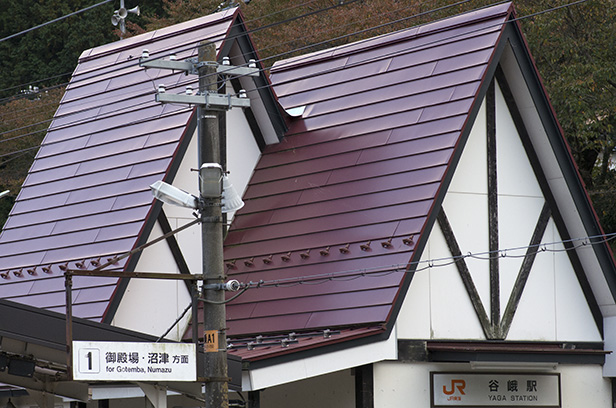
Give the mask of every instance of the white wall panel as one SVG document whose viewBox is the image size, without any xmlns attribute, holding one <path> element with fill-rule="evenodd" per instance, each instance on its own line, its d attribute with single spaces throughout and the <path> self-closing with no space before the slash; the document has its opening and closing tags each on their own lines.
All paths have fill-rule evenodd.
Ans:
<svg viewBox="0 0 616 408">
<path fill-rule="evenodd" d="M 489 242 L 488 211 L 488 202 L 487 195 L 481 194 L 448 193 L 443 204 L 444 209 L 461 252 L 464 255 L 473 254 L 477 257 L 466 257 L 465 261 L 481 299 L 487 305 L 490 299 L 489 263 L 483 259 L 488 256 Z M 447 248 L 445 257 L 452 257 L 451 252 Z"/>
<path fill-rule="evenodd" d="M 560 244 L 553 249 L 562 251 L 553 254 L 555 272 L 556 330 L 556 341 L 602 341 L 602 337 L 598 329 L 574 270 L 567 253 L 563 251 L 564 246 Z M 556 227 L 552 225 L 554 232 L 555 241 L 561 241 L 562 239 L 556 230 Z M 588 246 L 587 251 L 591 252 L 593 250 Z"/>
<path fill-rule="evenodd" d="M 499 196 L 498 210 L 499 214 L 499 248 L 505 250 L 500 253 L 499 261 L 501 308 L 501 313 L 504 311 L 521 267 L 523 258 L 527 251 L 526 247 L 529 245 L 539 217 L 545 201 L 542 197 L 537 198 L 520 196 Z M 550 238 L 544 236 L 543 242 L 552 242 Z"/>
<path fill-rule="evenodd" d="M 482 103 L 476 119 L 468 138 L 461 158 L 455 170 L 455 174 L 450 184 L 448 191 L 450 193 L 455 192 L 469 194 L 487 194 L 487 164 L 486 159 L 487 155 L 486 136 L 486 120 L 485 103 Z"/>
<path fill-rule="evenodd" d="M 552 341 L 556 340 L 556 321 L 553 253 L 547 252 L 540 252 L 536 257 L 523 292 L 516 312 L 514 316 L 507 340 L 525 340 Z M 547 233 L 542 242 L 552 242 L 552 233 Z M 551 232 L 550 224 L 547 231 Z"/>
<path fill-rule="evenodd" d="M 431 298 L 430 281 L 430 270 L 415 273 L 399 313 L 396 327 L 398 338 L 405 339 L 427 339 L 432 337 L 431 324 L 432 317 L 430 296 Z M 429 245 L 424 252 L 428 252 L 427 256 L 429 259 Z"/>
<path fill-rule="evenodd" d="M 254 169 L 260 157 L 260 150 L 253 136 L 250 128 L 241 109 L 231 109 L 227 114 L 227 169 L 230 173 L 229 178 L 239 193 L 243 194 L 252 175 Z"/>
<path fill-rule="evenodd" d="M 162 335 L 169 328 L 190 302 L 190 297 L 184 281 L 164 280 L 138 279 L 132 278 L 129 283 L 113 320 L 112 325 L 158 336 Z M 179 273 L 168 245 L 164 241 L 156 244 L 144 250 L 135 269 L 136 272 Z M 190 313 L 181 321 L 166 338 L 179 340 L 186 329 Z M 149 237 L 148 242 L 164 234 L 157 223 Z M 155 319 L 149 318 L 156 315 Z"/>
<path fill-rule="evenodd" d="M 447 364 L 425 363 L 416 363 L 408 364 L 397 362 L 382 362 L 374 366 L 374 374 L 375 408 L 386 408 L 407 406 L 411 407 L 426 408 L 430 407 L 430 372 L 468 372 L 477 373 L 482 371 L 471 370 L 468 363 Z M 561 373 L 561 383 L 562 408 L 577 408 L 581 407 L 608 408 L 612 407 L 610 380 L 602 378 L 601 365 L 558 365 L 556 371 L 547 371 L 547 373 Z"/>
<path fill-rule="evenodd" d="M 250 370 L 243 378 L 242 388 L 246 391 L 263 389 L 316 377 L 363 365 L 386 360 L 397 360 L 397 339 L 395 335 L 391 336 L 386 340 L 337 351 L 316 355 L 301 359 L 297 359 L 271 366 Z"/>
<path fill-rule="evenodd" d="M 495 86 L 496 100 L 496 128 L 497 164 L 498 190 L 499 195 L 508 195 L 532 197 L 543 197 L 543 195 L 530 162 L 519 137 L 517 130 L 499 86 Z"/>
</svg>

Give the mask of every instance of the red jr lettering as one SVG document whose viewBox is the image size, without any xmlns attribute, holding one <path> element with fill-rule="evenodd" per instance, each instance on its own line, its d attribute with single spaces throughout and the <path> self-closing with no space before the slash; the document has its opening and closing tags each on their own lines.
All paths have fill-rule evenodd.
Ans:
<svg viewBox="0 0 616 408">
<path fill-rule="evenodd" d="M 448 391 L 445 385 L 443 387 L 443 393 L 447 395 L 452 395 L 456 391 L 456 387 L 460 394 L 465 395 L 464 391 L 465 385 L 465 381 L 460 379 L 454 379 L 452 380 L 451 381 L 451 387 Z"/>
</svg>

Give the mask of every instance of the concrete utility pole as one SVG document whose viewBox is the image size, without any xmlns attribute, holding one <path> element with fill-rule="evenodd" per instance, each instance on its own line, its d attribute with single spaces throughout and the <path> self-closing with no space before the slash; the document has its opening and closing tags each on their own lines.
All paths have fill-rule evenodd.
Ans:
<svg viewBox="0 0 616 408">
<path fill-rule="evenodd" d="M 220 116 L 233 107 L 250 107 L 250 102 L 245 91 L 240 91 L 240 97 L 218 94 L 218 75 L 229 76 L 258 76 L 260 73 L 254 61 L 249 61 L 248 67 L 233 67 L 227 59 L 220 66 L 216 61 L 216 51 L 215 44 L 208 42 L 202 42 L 199 47 L 198 58 L 183 61 L 156 59 L 150 59 L 148 50 L 144 50 L 139 66 L 184 71 L 189 74 L 199 74 L 199 95 L 193 95 L 192 91 L 185 94 L 167 94 L 164 85 L 159 85 L 156 101 L 166 103 L 182 103 L 197 105 L 200 184 L 200 203 L 199 208 L 202 226 L 204 327 L 205 375 L 205 408 L 228 408 L 228 374 L 226 344 L 226 323 L 225 290 L 238 290 L 240 285 L 225 284 L 223 260 L 223 209 L 221 203 L 223 188 L 223 171 L 221 154 L 220 125 L 225 123 Z"/>
<path fill-rule="evenodd" d="M 202 222 L 203 284 L 203 293 L 205 301 L 203 309 L 204 333 L 217 341 L 210 342 L 215 350 L 206 349 L 205 358 L 205 408 L 228 408 L 228 373 L 226 349 L 226 321 L 225 294 L 224 290 L 206 289 L 206 288 L 224 284 L 225 279 L 223 265 L 223 239 L 221 201 L 221 196 L 210 198 L 204 197 L 202 192 L 204 207 L 201 213 Z M 199 169 L 205 163 L 221 163 L 219 128 L 219 112 L 210 109 L 206 106 L 198 105 L 199 162 Z M 216 58 L 216 49 L 214 43 L 200 43 L 198 61 L 202 65 L 198 68 L 199 80 L 199 90 L 201 94 L 216 93 L 218 82 Z"/>
</svg>

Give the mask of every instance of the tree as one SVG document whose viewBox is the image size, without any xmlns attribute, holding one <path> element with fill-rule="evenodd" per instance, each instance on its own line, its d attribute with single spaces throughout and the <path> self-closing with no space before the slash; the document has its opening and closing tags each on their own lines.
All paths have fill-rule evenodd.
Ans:
<svg viewBox="0 0 616 408">
<path fill-rule="evenodd" d="M 616 231 L 616 192 L 610 187 L 616 180 L 616 173 L 608 164 L 616 144 L 616 54 L 616 9 L 613 0 L 594 0 L 568 7 L 569 0 L 517 0 L 516 4 L 520 23 L 575 159 L 606 231 Z M 366 38 L 434 20 L 491 4 L 493 0 L 479 0 L 454 3 L 450 0 L 403 2 L 396 0 L 310 0 L 298 3 L 287 0 L 236 1 L 245 14 L 246 22 L 264 65 L 268 67 L 278 60 Z M 11 74 L 0 76 L 0 93 L 12 95 L 20 90 L 16 85 L 50 77 L 46 85 L 63 83 L 74 68 L 79 54 L 85 49 L 117 39 L 108 21 L 114 8 L 109 4 L 13 40 L 0 42 L 0 69 Z M 141 18 L 132 17 L 126 24 L 132 34 L 136 34 L 192 19 L 231 5 L 235 0 L 164 0 L 126 0 L 126 7 L 134 7 L 138 2 L 143 14 Z M 33 0 L 14 1 L 0 0 L 0 36 L 4 37 L 32 26 L 34 21 L 40 23 L 90 5 L 89 0 L 48 0 L 43 3 Z M 0 106 L 0 119 L 5 109 L 14 109 L 15 104 Z M 596 166 L 597 158 L 602 158 L 602 165 Z M 6 177 L 0 176 L 0 186 Z M 7 133 L 1 137 L 15 137 Z"/>
</svg>

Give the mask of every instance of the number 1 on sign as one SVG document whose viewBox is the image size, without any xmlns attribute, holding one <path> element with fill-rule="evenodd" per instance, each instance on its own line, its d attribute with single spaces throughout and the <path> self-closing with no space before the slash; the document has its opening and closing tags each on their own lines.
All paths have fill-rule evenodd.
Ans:
<svg viewBox="0 0 616 408">
<path fill-rule="evenodd" d="M 85 348 L 79 349 L 78 356 L 78 368 L 80 373 L 98 373 L 100 370 L 100 350 L 91 348 Z"/>
</svg>

